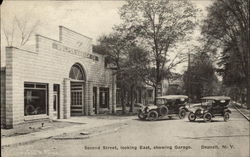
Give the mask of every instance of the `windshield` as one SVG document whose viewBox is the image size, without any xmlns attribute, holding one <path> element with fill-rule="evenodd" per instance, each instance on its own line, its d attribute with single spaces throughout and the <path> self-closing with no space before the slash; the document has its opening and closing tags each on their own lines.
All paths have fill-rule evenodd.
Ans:
<svg viewBox="0 0 250 157">
<path fill-rule="evenodd" d="M 214 102 L 214 100 L 202 100 L 202 101 L 201 105 L 204 106 L 212 106 L 212 105 Z"/>
<path fill-rule="evenodd" d="M 165 104 L 170 105 L 183 104 L 188 101 L 186 100 L 188 99 L 167 99 L 157 98 L 156 101 L 157 105 L 167 105 Z"/>
<path fill-rule="evenodd" d="M 158 98 L 157 100 L 156 98 L 156 104 L 159 105 L 164 105 L 165 104 L 165 100 L 163 99 Z"/>
</svg>

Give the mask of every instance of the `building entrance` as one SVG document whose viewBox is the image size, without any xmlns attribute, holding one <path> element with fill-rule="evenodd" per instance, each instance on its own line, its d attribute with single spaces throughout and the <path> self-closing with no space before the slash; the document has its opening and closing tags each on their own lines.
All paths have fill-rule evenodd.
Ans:
<svg viewBox="0 0 250 157">
<path fill-rule="evenodd" d="M 71 82 L 71 112 L 71 116 L 76 116 L 83 115 L 84 113 L 84 96 L 85 92 L 84 87 L 85 87 L 86 77 L 83 69 L 81 65 L 79 64 L 74 64 L 71 68 L 69 75 L 69 77 L 72 81 Z"/>
<path fill-rule="evenodd" d="M 71 116 L 83 115 L 84 103 L 84 86 L 83 82 L 71 82 Z"/>
</svg>

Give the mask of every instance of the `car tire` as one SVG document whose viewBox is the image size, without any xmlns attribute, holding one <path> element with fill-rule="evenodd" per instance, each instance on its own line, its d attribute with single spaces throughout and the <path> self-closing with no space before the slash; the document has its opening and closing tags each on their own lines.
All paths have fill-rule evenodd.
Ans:
<svg viewBox="0 0 250 157">
<path fill-rule="evenodd" d="M 153 120 L 157 120 L 158 116 L 158 112 L 154 110 L 150 111 L 149 112 L 147 118 L 148 116 L 148 120 L 153 121 Z"/>
<path fill-rule="evenodd" d="M 186 115 L 186 110 L 184 109 L 180 109 L 178 115 L 180 119 L 184 119 Z"/>
<path fill-rule="evenodd" d="M 207 122 L 211 122 L 212 118 L 212 114 L 208 112 L 204 114 L 203 117 L 204 121 Z"/>
<path fill-rule="evenodd" d="M 138 113 L 138 118 L 141 120 L 145 120 L 147 116 L 148 115 L 146 115 L 140 110 Z"/>
<path fill-rule="evenodd" d="M 196 116 L 193 112 L 192 112 L 190 112 L 188 116 L 189 121 L 193 122 L 194 120 L 195 122 Z"/>
<path fill-rule="evenodd" d="M 228 112 L 225 112 L 223 116 L 225 122 L 227 122 L 229 120 L 230 116 Z"/>
<path fill-rule="evenodd" d="M 159 107 L 159 114 L 162 116 L 164 116 L 168 114 L 168 108 L 165 106 L 163 105 Z"/>
</svg>

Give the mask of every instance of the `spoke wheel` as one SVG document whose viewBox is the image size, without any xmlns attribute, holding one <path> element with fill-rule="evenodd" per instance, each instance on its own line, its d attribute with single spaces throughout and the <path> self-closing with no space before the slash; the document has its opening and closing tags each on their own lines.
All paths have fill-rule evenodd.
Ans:
<svg viewBox="0 0 250 157">
<path fill-rule="evenodd" d="M 186 113 L 185 109 L 182 109 L 180 110 L 178 115 L 180 119 L 181 119 L 185 118 L 186 114 Z"/>
<path fill-rule="evenodd" d="M 168 114 L 168 108 L 165 106 L 163 105 L 159 107 L 159 112 L 161 116 L 164 116 Z"/>
<path fill-rule="evenodd" d="M 228 112 L 225 112 L 223 117 L 225 122 L 227 122 L 228 121 L 230 116 Z"/>
<path fill-rule="evenodd" d="M 141 111 L 139 111 L 138 116 L 138 118 L 142 120 L 146 119 L 146 115 Z"/>
<path fill-rule="evenodd" d="M 153 110 L 154 111 L 150 111 L 148 114 L 148 120 L 152 121 L 157 119 L 158 117 L 158 113 L 157 112 Z"/>
<path fill-rule="evenodd" d="M 196 117 L 196 115 L 192 112 L 190 112 L 190 114 L 188 116 L 189 121 L 195 121 Z"/>
<path fill-rule="evenodd" d="M 212 114 L 208 112 L 204 114 L 203 118 L 205 122 L 211 122 L 212 118 Z"/>
</svg>

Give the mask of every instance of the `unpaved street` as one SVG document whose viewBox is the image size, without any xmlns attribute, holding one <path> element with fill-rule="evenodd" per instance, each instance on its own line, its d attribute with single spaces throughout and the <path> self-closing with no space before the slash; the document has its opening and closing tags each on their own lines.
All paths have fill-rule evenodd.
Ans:
<svg viewBox="0 0 250 157">
<path fill-rule="evenodd" d="M 249 156 L 249 122 L 241 115 L 236 111 L 232 109 L 232 113 L 231 118 L 228 122 L 224 122 L 222 117 L 215 118 L 212 123 L 204 123 L 203 121 L 193 122 L 189 122 L 187 118 L 183 120 L 178 119 L 177 117 L 170 120 L 167 119 L 150 122 L 151 121 L 139 121 L 136 116 L 133 120 L 129 120 L 126 125 L 115 132 L 108 132 L 104 134 L 85 139 L 73 137 L 79 137 L 80 132 L 72 134 L 64 135 L 65 139 L 62 138 L 56 139 L 55 138 L 42 140 L 31 144 L 16 146 L 6 147 L 2 149 L 3 156 L 59 156 L 117 156 L 195 156 L 199 157 L 204 156 L 227 156 L 238 157 L 242 156 L 246 157 Z"/>
</svg>

